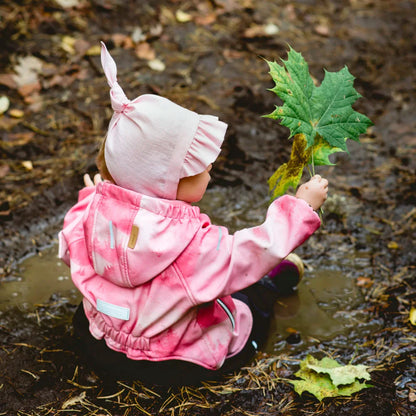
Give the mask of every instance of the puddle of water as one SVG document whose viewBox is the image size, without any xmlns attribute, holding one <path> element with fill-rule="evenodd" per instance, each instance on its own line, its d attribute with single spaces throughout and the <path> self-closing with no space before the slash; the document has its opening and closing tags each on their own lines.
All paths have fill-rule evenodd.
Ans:
<svg viewBox="0 0 416 416">
<path fill-rule="evenodd" d="M 35 255 L 28 257 L 21 262 L 19 266 L 18 274 L 15 279 L 8 281 L 2 283 L 0 287 L 0 310 L 4 310 L 14 306 L 24 309 L 33 309 L 34 305 L 43 303 L 48 301 L 52 294 L 58 294 L 69 298 L 75 301 L 79 300 L 77 292 L 71 280 L 69 268 L 63 262 L 58 259 L 57 254 L 58 250 L 56 246 L 52 246 Z"/>
<path fill-rule="evenodd" d="M 276 303 L 274 319 L 272 324 L 271 335 L 265 349 L 272 353 L 282 352 L 289 347 L 285 341 L 292 334 L 297 334 L 299 344 L 312 343 L 334 339 L 338 335 L 348 334 L 359 327 L 366 332 L 368 318 L 362 312 L 355 310 L 362 300 L 361 294 L 356 286 L 354 279 L 346 276 L 341 271 L 323 269 L 305 273 L 305 277 L 299 285 L 297 292 L 290 296 L 281 299 Z"/>
</svg>

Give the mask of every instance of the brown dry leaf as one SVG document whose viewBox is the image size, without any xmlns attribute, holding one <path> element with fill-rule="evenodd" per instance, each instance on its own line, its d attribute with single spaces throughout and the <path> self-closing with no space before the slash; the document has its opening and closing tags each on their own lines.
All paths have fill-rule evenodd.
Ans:
<svg viewBox="0 0 416 416">
<path fill-rule="evenodd" d="M 217 18 L 217 14 L 214 12 L 208 14 L 200 16 L 196 16 L 195 19 L 194 18 L 196 24 L 204 26 L 207 25 L 209 25 L 215 22 Z"/>
<path fill-rule="evenodd" d="M 0 85 L 3 85 L 11 89 L 16 89 L 17 87 L 17 85 L 14 79 L 14 75 L 10 74 L 0 74 Z"/>
<path fill-rule="evenodd" d="M 34 132 L 26 132 L 24 133 L 20 133 L 10 134 L 7 136 L 7 140 L 3 140 L 2 143 L 4 147 L 9 148 L 17 146 L 22 146 L 30 142 L 34 138 L 35 134 Z"/>
<path fill-rule="evenodd" d="M 2 178 L 6 176 L 10 170 L 10 167 L 7 165 L 0 165 L 0 178 Z"/>
<path fill-rule="evenodd" d="M 361 276 L 357 278 L 356 283 L 357 286 L 365 288 L 370 288 L 374 283 L 374 282 L 371 278 L 363 276 Z"/>
<path fill-rule="evenodd" d="M 146 61 L 151 61 L 155 59 L 156 58 L 156 54 L 154 49 L 150 46 L 150 44 L 146 42 L 142 42 L 137 45 L 135 49 L 136 56 L 141 59 L 148 60 Z"/>
<path fill-rule="evenodd" d="M 91 44 L 87 41 L 83 39 L 76 39 L 76 40 L 74 44 L 74 48 L 75 52 L 79 55 L 85 55 L 91 48 Z M 101 46 L 97 44 L 96 46 L 100 47 L 98 46 Z"/>
<path fill-rule="evenodd" d="M 39 81 L 37 79 L 35 82 L 28 84 L 22 85 L 22 86 L 18 88 L 18 93 L 23 97 L 27 97 L 31 95 L 40 91 L 41 89 L 41 85 Z"/>
<path fill-rule="evenodd" d="M 134 48 L 134 44 L 133 39 L 129 36 L 122 33 L 113 33 L 111 36 L 111 40 L 113 41 L 115 46 L 124 48 L 125 49 L 130 49 Z"/>
<path fill-rule="evenodd" d="M 228 49 L 227 48 L 223 50 L 223 54 L 224 58 L 229 59 L 239 59 L 244 57 L 244 52 L 236 51 L 238 50 Z"/>
<path fill-rule="evenodd" d="M 11 118 L 6 116 L 4 116 L 0 118 L 0 130 L 9 131 L 15 126 L 20 123 L 20 120 Z"/>
<path fill-rule="evenodd" d="M 277 34 L 279 31 L 279 27 L 272 23 L 268 23 L 270 24 L 262 25 L 255 25 L 250 27 L 244 31 L 244 35 L 246 38 L 267 37 L 273 36 Z"/>
</svg>

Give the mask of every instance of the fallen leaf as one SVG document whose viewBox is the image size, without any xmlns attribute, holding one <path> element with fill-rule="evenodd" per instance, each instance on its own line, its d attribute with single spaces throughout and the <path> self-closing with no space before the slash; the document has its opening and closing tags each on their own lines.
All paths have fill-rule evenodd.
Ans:
<svg viewBox="0 0 416 416">
<path fill-rule="evenodd" d="M 329 36 L 330 31 L 328 26 L 327 25 L 319 24 L 314 27 L 315 34 L 316 33 L 321 36 L 325 37 Z"/>
<path fill-rule="evenodd" d="M 99 56 L 101 52 L 101 46 L 99 45 L 96 45 L 92 46 L 84 53 L 88 56 Z"/>
<path fill-rule="evenodd" d="M 133 31 L 131 38 L 134 43 L 137 43 L 142 42 L 146 40 L 146 36 L 143 31 L 141 27 L 137 26 Z"/>
<path fill-rule="evenodd" d="M 40 59 L 33 56 L 29 56 L 25 57 L 19 57 L 17 65 L 15 65 L 14 70 L 16 74 L 12 76 L 18 88 L 28 85 L 39 83 L 38 76 L 42 71 L 43 67 L 43 63 Z"/>
<path fill-rule="evenodd" d="M 410 323 L 414 326 L 416 326 L 416 308 L 414 307 L 412 307 L 409 313 L 409 319 Z"/>
<path fill-rule="evenodd" d="M 244 35 L 246 38 L 265 37 L 269 37 L 279 33 L 279 27 L 272 23 L 268 23 L 270 24 L 262 25 L 255 25 L 245 30 Z"/>
<path fill-rule="evenodd" d="M 11 89 L 16 89 L 17 87 L 17 85 L 14 79 L 14 75 L 10 74 L 0 74 L 0 85 L 3 85 Z"/>
<path fill-rule="evenodd" d="M 61 48 L 68 53 L 72 55 L 76 54 L 75 53 L 75 46 L 76 40 L 74 37 L 68 36 L 64 36 L 62 39 L 61 44 Z"/>
<path fill-rule="evenodd" d="M 202 26 L 209 25 L 215 22 L 217 18 L 217 14 L 213 12 L 202 16 L 196 16 L 195 19 L 195 23 Z"/>
<path fill-rule="evenodd" d="M 9 166 L 5 164 L 4 165 L 0 165 L 0 178 L 2 178 L 6 176 L 10 170 Z"/>
<path fill-rule="evenodd" d="M 179 9 L 180 10 L 177 10 L 175 14 L 176 20 L 180 23 L 186 23 L 191 21 L 192 20 L 192 16 L 190 14 L 183 11 Z"/>
<path fill-rule="evenodd" d="M 390 242 L 389 242 L 387 246 L 388 246 L 389 249 L 395 250 L 399 249 L 400 246 L 399 245 L 397 242 L 392 241 Z"/>
<path fill-rule="evenodd" d="M 141 59 L 146 59 L 144 60 L 152 61 L 156 59 L 156 55 L 155 50 L 151 47 L 149 43 L 145 42 L 142 42 L 137 45 L 135 49 L 136 56 Z"/>
<path fill-rule="evenodd" d="M 313 356 L 309 355 L 300 363 L 300 370 L 294 374 L 301 380 L 287 380 L 293 385 L 296 392 L 300 395 L 304 392 L 308 392 L 314 395 L 320 401 L 327 397 L 350 396 L 354 393 L 372 386 L 358 380 L 370 380 L 370 376 L 366 369 L 369 367 L 362 365 L 341 365 L 335 360 L 326 357 L 321 360 L 317 360 Z"/>
<path fill-rule="evenodd" d="M 8 148 L 14 147 L 17 146 L 22 146 L 30 142 L 34 137 L 34 132 L 24 132 L 26 133 L 21 133 L 9 134 L 9 135 L 5 137 L 7 138 L 2 140 L 2 146 Z"/>
<path fill-rule="evenodd" d="M 7 96 L 1 96 L 0 99 L 0 114 L 2 114 L 6 112 L 9 108 L 10 106 L 10 101 Z"/>
<path fill-rule="evenodd" d="M 82 56 L 86 54 L 88 50 L 92 49 L 91 48 L 91 46 L 89 42 L 83 39 L 77 39 L 74 44 L 74 49 L 77 54 Z M 95 45 L 95 47 L 99 47 L 101 45 Z"/>
<path fill-rule="evenodd" d="M 13 119 L 7 116 L 2 116 L 4 117 L 0 117 L 0 130 L 9 131 L 15 126 L 20 123 L 20 120 L 16 119 Z"/>
<path fill-rule="evenodd" d="M 160 37 L 163 32 L 163 26 L 159 23 L 156 24 L 150 27 L 149 32 L 149 36 L 152 37 Z"/>
<path fill-rule="evenodd" d="M 159 59 L 155 59 L 148 62 L 148 66 L 153 70 L 160 72 L 163 72 L 166 68 L 165 64 Z"/>
<path fill-rule="evenodd" d="M 60 7 L 65 8 L 72 8 L 80 6 L 80 0 L 55 0 L 55 1 Z"/>
<path fill-rule="evenodd" d="M 21 162 L 22 166 L 27 170 L 29 171 L 33 170 L 33 165 L 32 161 L 25 161 Z"/>
<path fill-rule="evenodd" d="M 111 39 L 116 47 L 123 47 L 129 38 L 131 41 L 131 37 L 127 35 L 120 33 L 115 33 L 111 35 Z M 101 47 L 100 45 L 100 49 L 101 51 Z"/>
<path fill-rule="evenodd" d="M 367 370 L 368 367 L 364 365 L 341 365 L 336 361 L 328 357 L 324 357 L 319 363 L 315 364 L 308 364 L 308 367 L 318 373 L 325 373 L 329 375 L 332 381 L 335 386 L 346 385 L 353 383 L 358 379 L 370 380 L 371 379 L 370 375 Z"/>
<path fill-rule="evenodd" d="M 244 55 L 244 53 L 240 51 L 225 48 L 223 51 L 223 56 L 227 59 L 239 59 L 243 57 Z"/>
<path fill-rule="evenodd" d="M 11 117 L 16 118 L 16 119 L 24 117 L 24 111 L 23 111 L 19 109 L 11 109 L 8 113 Z"/>
<path fill-rule="evenodd" d="M 84 391 L 78 396 L 76 396 L 69 399 L 64 402 L 62 406 L 62 410 L 64 410 L 76 404 L 81 403 L 83 402 L 86 397 L 86 392 Z"/>
<path fill-rule="evenodd" d="M 160 10 L 159 20 L 162 25 L 168 25 L 174 22 L 175 22 L 176 19 L 174 14 L 168 7 L 162 6 Z"/>
<path fill-rule="evenodd" d="M 371 278 L 362 276 L 359 276 L 356 281 L 356 285 L 360 287 L 369 288 L 374 284 L 374 282 Z"/>
<path fill-rule="evenodd" d="M 38 79 L 35 82 L 26 84 L 18 88 L 18 93 L 23 97 L 27 97 L 35 93 L 35 92 L 39 92 L 41 89 L 41 85 Z"/>
</svg>

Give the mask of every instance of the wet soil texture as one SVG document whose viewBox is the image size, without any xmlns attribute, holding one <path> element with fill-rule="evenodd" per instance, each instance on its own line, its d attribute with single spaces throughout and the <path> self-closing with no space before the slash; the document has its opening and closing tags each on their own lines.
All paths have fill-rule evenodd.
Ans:
<svg viewBox="0 0 416 416">
<path fill-rule="evenodd" d="M 372 387 L 351 397 L 318 401 L 306 393 L 300 397 L 282 379 L 292 377 L 306 351 L 299 350 L 303 334 L 288 335 L 285 356 L 260 355 L 254 365 L 227 381 L 200 388 L 167 389 L 130 382 L 102 380 L 91 371 L 72 339 L 70 318 L 75 306 L 57 296 L 30 313 L 12 309 L 0 314 L 0 415 L 95 414 L 128 415 L 144 414 L 235 415 L 285 414 L 294 415 L 416 415 L 416 329 L 408 319 L 415 300 L 416 148 L 415 117 L 416 5 L 415 0 L 204 0 L 172 1 L 67 0 L 45 1 L 24 0 L 0 3 L 0 90 L 2 113 L 0 117 L 0 269 L 2 282 L 16 278 L 16 261 L 54 242 L 64 213 L 74 203 L 85 171 L 94 172 L 94 157 L 111 115 L 107 84 L 99 65 L 99 41 L 104 39 L 118 64 L 120 82 L 129 98 L 148 92 L 162 95 L 198 112 L 217 115 L 230 125 L 223 152 L 215 167 L 212 184 L 238 200 L 238 196 L 251 197 L 255 208 L 267 194 L 267 179 L 289 155 L 288 132 L 274 121 L 262 118 L 278 104 L 275 96 L 267 89 L 273 87 L 265 60 L 285 59 L 289 44 L 304 56 L 316 81 L 322 81 L 324 69 L 338 72 L 345 64 L 356 78 L 355 87 L 364 96 L 354 108 L 370 117 L 375 124 L 360 142 L 349 145 L 350 155 L 336 157 L 337 166 L 318 171 L 330 181 L 331 200 L 325 208 L 324 225 L 299 252 L 310 266 L 331 269 L 351 276 L 364 297 L 361 306 L 340 313 L 363 317 L 363 323 L 374 322 L 377 330 L 366 333 L 355 331 L 310 345 L 307 352 L 317 356 L 330 355 L 344 362 L 363 363 L 372 367 Z"/>
</svg>

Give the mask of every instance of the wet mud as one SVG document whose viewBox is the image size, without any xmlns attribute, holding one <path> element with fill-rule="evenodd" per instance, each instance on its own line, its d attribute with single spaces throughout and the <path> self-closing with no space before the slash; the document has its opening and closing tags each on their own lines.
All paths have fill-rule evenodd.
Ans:
<svg viewBox="0 0 416 416">
<path fill-rule="evenodd" d="M 72 2 L 72 7 L 64 7 L 64 2 L 23 0 L 0 5 L 0 94 L 9 98 L 11 106 L 0 118 L 0 300 L 0 415 L 92 414 L 259 415 L 263 414 L 383 416 L 416 414 L 416 329 L 409 321 L 409 313 L 416 300 L 416 252 L 414 248 L 416 220 L 415 47 L 416 2 L 410 0 L 262 1 L 241 0 L 120 2 L 116 1 Z M 335 155 L 336 166 L 318 170 L 331 184 L 321 228 L 298 252 L 306 263 L 306 276 L 297 293 L 278 302 L 274 327 L 268 346 L 249 367 L 218 384 L 178 389 L 144 386 L 138 382 L 100 379 L 83 359 L 71 332 L 71 318 L 77 301 L 56 289 L 58 283 L 42 283 L 45 289 L 42 301 L 31 299 L 25 305 L 13 303 L 23 290 L 32 292 L 28 277 L 23 276 L 21 260 L 32 254 L 38 260 L 44 249 L 55 244 L 65 211 L 75 202 L 83 173 L 95 171 L 94 157 L 110 116 L 107 86 L 94 48 L 100 40 L 105 40 L 119 65 L 119 80 L 130 99 L 147 92 L 159 93 L 201 113 L 215 114 L 230 125 L 223 151 L 214 168 L 210 188 L 201 206 L 215 221 L 235 230 L 261 222 L 268 202 L 267 179 L 289 155 L 288 132 L 274 121 L 261 118 L 277 105 L 265 60 L 285 58 L 288 44 L 304 55 L 317 82 L 323 79 L 323 68 L 334 72 L 346 65 L 355 77 L 355 88 L 364 96 L 354 107 L 369 116 L 375 124 L 358 143 L 349 144 L 350 155 Z M 370 366 L 373 386 L 351 397 L 318 401 L 306 394 L 299 397 L 283 379 L 291 378 L 307 353 Z M 11 76 L 34 60 L 19 62 L 21 57 L 35 57 L 43 69 L 31 71 L 31 84 L 17 84 Z M 51 282 L 65 274 L 52 273 Z"/>
</svg>

